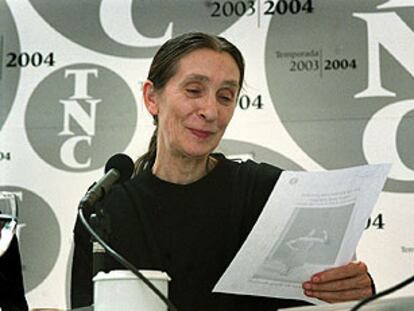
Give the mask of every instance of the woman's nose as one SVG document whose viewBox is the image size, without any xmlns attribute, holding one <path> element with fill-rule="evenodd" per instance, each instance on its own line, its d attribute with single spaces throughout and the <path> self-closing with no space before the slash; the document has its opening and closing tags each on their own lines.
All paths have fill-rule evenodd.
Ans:
<svg viewBox="0 0 414 311">
<path fill-rule="evenodd" d="M 211 121 L 216 119 L 218 115 L 218 105 L 217 100 L 215 96 L 208 96 L 201 106 L 199 111 L 199 115 L 204 119 L 207 121 Z"/>
</svg>

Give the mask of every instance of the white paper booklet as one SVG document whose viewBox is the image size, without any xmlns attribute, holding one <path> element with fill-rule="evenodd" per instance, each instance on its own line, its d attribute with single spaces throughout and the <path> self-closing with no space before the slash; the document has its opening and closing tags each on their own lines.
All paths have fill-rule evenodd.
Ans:
<svg viewBox="0 0 414 311">
<path fill-rule="evenodd" d="M 319 304 L 323 302 L 303 295 L 302 283 L 310 278 L 313 274 L 335 266 L 340 266 L 352 260 L 359 240 L 369 217 L 385 183 L 390 168 L 390 164 L 377 164 L 320 172 L 300 172 L 286 171 L 282 173 L 259 218 L 242 247 L 216 285 L 213 291 L 218 292 L 253 295 L 303 300 Z"/>
</svg>

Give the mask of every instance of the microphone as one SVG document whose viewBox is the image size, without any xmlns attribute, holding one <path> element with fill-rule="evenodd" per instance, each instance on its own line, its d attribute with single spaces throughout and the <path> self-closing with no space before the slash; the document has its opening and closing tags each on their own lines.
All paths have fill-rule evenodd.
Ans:
<svg viewBox="0 0 414 311">
<path fill-rule="evenodd" d="M 168 298 L 139 271 L 133 264 L 129 262 L 108 245 L 102 237 L 110 228 L 108 218 L 102 206 L 98 206 L 96 211 L 91 216 L 91 221 L 95 226 L 89 224 L 84 215 L 84 207 L 91 207 L 101 198 L 107 193 L 112 185 L 117 182 L 124 182 L 129 179 L 133 172 L 134 166 L 133 162 L 128 156 L 121 154 L 116 154 L 110 158 L 105 167 L 105 176 L 92 185 L 79 204 L 78 217 L 85 228 L 92 237 L 92 272 L 94 276 L 101 271 L 105 271 L 106 266 L 105 263 L 106 251 L 114 259 L 123 266 L 130 270 L 150 288 L 168 307 L 172 311 L 177 311 L 177 309 Z M 129 196 L 129 191 L 125 188 Z"/>
<path fill-rule="evenodd" d="M 112 156 L 105 165 L 105 175 L 91 186 L 83 197 L 79 204 L 79 212 L 85 209 L 89 209 L 88 214 L 90 214 L 90 221 L 95 230 L 102 236 L 106 235 L 109 230 L 109 226 L 108 217 L 103 209 L 101 208 L 96 211 L 92 209 L 96 202 L 103 198 L 112 186 L 114 184 L 118 182 L 125 182 L 130 178 L 134 169 L 134 163 L 132 162 L 131 158 L 124 154 L 119 153 Z M 105 264 L 105 250 L 94 238 L 92 241 L 92 265 L 93 275 L 96 275 L 100 271 L 104 270 Z"/>
<path fill-rule="evenodd" d="M 90 208 L 108 192 L 112 185 L 118 182 L 124 182 L 128 180 L 131 176 L 133 172 L 134 166 L 133 162 L 130 157 L 124 154 L 119 153 L 112 156 L 108 161 L 105 166 L 105 175 L 91 186 L 83 197 L 79 204 L 79 208 Z"/>
</svg>

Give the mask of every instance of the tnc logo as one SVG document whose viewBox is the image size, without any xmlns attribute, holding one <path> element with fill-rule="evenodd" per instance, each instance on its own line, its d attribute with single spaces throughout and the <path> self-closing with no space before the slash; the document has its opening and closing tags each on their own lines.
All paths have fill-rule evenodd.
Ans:
<svg viewBox="0 0 414 311">
<path fill-rule="evenodd" d="M 26 117 L 26 128 L 29 140 L 33 148 L 41 158 L 50 164 L 58 168 L 71 171 L 83 171 L 96 169 L 101 167 L 112 154 L 124 151 L 131 140 L 137 125 L 137 109 L 134 97 L 129 87 L 123 79 L 111 70 L 97 65 L 87 64 L 78 64 L 57 70 L 44 79 L 34 90 L 29 101 Z"/>
<path fill-rule="evenodd" d="M 55 0 L 47 3 L 42 1 L 29 0 L 31 5 L 46 22 L 53 28 L 68 39 L 94 51 L 109 55 L 114 55 L 122 57 L 141 58 L 148 58 L 153 56 L 161 44 L 178 34 L 190 31 L 199 30 L 214 34 L 222 33 L 236 22 L 241 17 L 236 15 L 220 18 L 216 18 L 214 23 L 211 16 L 215 7 L 208 1 L 168 1 L 156 0 L 148 1 L 132 0 L 116 1 L 110 0 L 92 1 L 85 5 L 81 2 L 61 0 Z M 73 16 L 79 17 L 74 20 Z M 78 31 L 81 26 L 82 31 Z"/>
<path fill-rule="evenodd" d="M 292 138 L 305 153 L 324 168 L 329 169 L 369 163 L 378 163 L 391 162 L 392 167 L 384 190 L 399 192 L 413 192 L 414 178 L 414 151 L 412 136 L 414 125 L 411 115 L 414 110 L 414 89 L 412 84 L 414 75 L 414 44 L 413 19 L 414 3 L 408 0 L 372 1 L 342 0 L 332 6 L 329 0 L 322 1 L 318 2 L 318 10 L 300 19 L 288 15 L 283 19 L 273 17 L 270 23 L 266 46 L 266 73 L 269 91 L 278 115 Z M 317 50 L 319 55 L 311 60 L 320 64 L 317 70 L 291 70 L 290 59 L 275 57 L 275 51 L 291 52 Z M 327 63 L 355 62 L 355 67 L 331 68 Z M 289 35 L 293 24 L 298 31 L 294 36 Z M 293 61 L 305 61 L 308 59 L 298 58 Z M 323 28 L 324 36 L 320 35 Z"/>
<path fill-rule="evenodd" d="M 13 106 L 20 78 L 20 67 L 7 67 L 6 64 L 7 57 L 5 52 L 12 51 L 17 54 L 20 53 L 20 43 L 19 36 L 13 16 L 9 8 L 7 1 L 0 1 L 0 95 L 0 131 L 1 131 Z"/>
<path fill-rule="evenodd" d="M 103 99 L 95 99 L 88 94 L 88 77 L 91 76 L 98 77 L 98 69 L 71 70 L 67 70 L 65 70 L 65 78 L 72 76 L 74 84 L 74 94 L 67 99 L 58 101 L 64 106 L 63 130 L 57 135 L 69 137 L 63 144 L 60 150 L 60 157 L 63 163 L 72 168 L 85 168 L 90 167 L 91 161 L 91 157 L 88 157 L 85 162 L 81 163 L 75 158 L 75 148 L 79 143 L 84 142 L 90 147 L 92 139 L 95 135 L 96 115 L 96 110 L 97 104 L 101 103 Z M 76 135 L 70 128 L 70 119 L 77 123 L 84 131 L 87 135 Z M 81 106 L 81 102 L 84 102 L 87 106 L 89 113 Z"/>
<path fill-rule="evenodd" d="M 396 97 L 396 93 L 388 89 L 384 88 L 381 77 L 381 68 L 380 47 L 382 47 L 398 61 L 398 63 L 414 78 L 414 35 L 412 29 L 394 12 L 381 12 L 379 13 L 355 13 L 354 16 L 365 21 L 367 25 L 368 51 L 368 87 L 361 92 L 355 94 L 354 98 L 381 97 Z M 369 163 L 377 163 L 387 161 L 393 164 L 389 177 L 397 180 L 414 181 L 414 170 L 406 165 L 400 157 L 397 147 L 397 133 L 400 123 L 405 115 L 414 109 L 414 99 L 405 99 L 391 103 L 375 113 L 370 120 L 365 129 L 363 137 L 363 145 L 365 155 Z M 379 9 L 386 9 L 402 7 L 414 7 L 414 2 L 407 0 L 403 1 L 399 0 L 391 0 L 377 7 Z M 381 143 L 379 143 L 379 137 L 381 137 Z"/>
</svg>

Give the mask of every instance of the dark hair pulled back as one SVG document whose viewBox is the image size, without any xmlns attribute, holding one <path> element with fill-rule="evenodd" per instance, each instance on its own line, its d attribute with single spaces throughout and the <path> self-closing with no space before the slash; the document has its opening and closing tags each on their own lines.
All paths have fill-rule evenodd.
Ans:
<svg viewBox="0 0 414 311">
<path fill-rule="evenodd" d="M 239 86 L 241 90 L 243 82 L 245 66 L 243 57 L 239 49 L 227 40 L 221 37 L 200 32 L 192 32 L 180 35 L 169 40 L 162 45 L 156 53 L 152 61 L 147 79 L 151 81 L 156 91 L 162 91 L 170 79 L 176 74 L 179 61 L 186 55 L 196 50 L 204 48 L 210 49 L 214 51 L 227 53 L 233 58 L 237 65 L 240 73 Z M 150 141 L 149 147 L 147 152 L 137 159 L 135 163 L 135 174 L 136 174 L 148 167 L 152 167 L 155 161 L 157 145 L 158 119 L 154 115 L 154 123 L 156 127 Z"/>
</svg>

